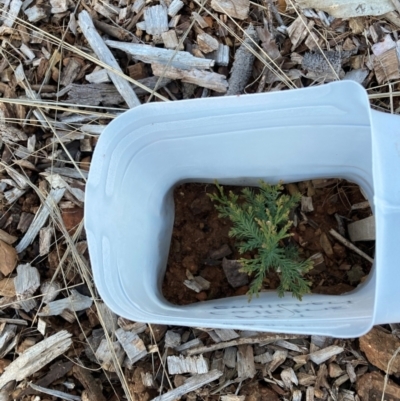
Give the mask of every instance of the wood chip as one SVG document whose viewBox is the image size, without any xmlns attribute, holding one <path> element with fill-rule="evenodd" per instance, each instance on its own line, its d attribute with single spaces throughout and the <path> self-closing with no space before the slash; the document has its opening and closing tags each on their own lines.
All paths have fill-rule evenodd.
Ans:
<svg viewBox="0 0 400 401">
<path fill-rule="evenodd" d="M 0 229 L 0 241 L 2 241 L 9 245 L 11 245 L 17 241 L 18 237 L 9 234 L 5 231 Z M 1 260 L 1 256 L 0 258 Z M 0 270 L 1 272 L 1 268 Z"/>
<path fill-rule="evenodd" d="M 162 35 L 161 36 L 164 43 L 165 48 L 170 49 L 177 49 L 179 45 L 179 42 L 175 31 L 173 30 L 169 30 L 169 31 L 162 33 Z"/>
<path fill-rule="evenodd" d="M 128 358 L 129 358 L 130 366 L 147 355 L 146 347 L 144 343 L 139 336 L 135 333 L 130 331 L 126 331 L 121 328 L 117 330 L 116 329 L 115 334 L 122 347 L 126 353 Z"/>
<path fill-rule="evenodd" d="M 180 0 L 172 0 L 168 8 L 167 12 L 170 17 L 175 17 L 180 10 L 184 5 L 184 3 Z"/>
<path fill-rule="evenodd" d="M 207 373 L 195 375 L 185 381 L 184 384 L 164 394 L 153 399 L 152 401 L 172 401 L 179 398 L 188 393 L 194 391 L 211 382 L 221 377 L 223 373 L 217 370 L 213 370 Z"/>
<path fill-rule="evenodd" d="M 334 345 L 328 347 L 315 352 L 310 354 L 309 356 L 312 361 L 318 365 L 319 365 L 324 362 L 331 358 L 332 356 L 337 355 L 343 352 L 345 348 Z"/>
<path fill-rule="evenodd" d="M 8 297 L 12 297 L 16 296 L 16 292 L 14 282 L 15 281 L 11 278 L 5 278 L 1 280 L 0 281 L 0 296 Z"/>
<path fill-rule="evenodd" d="M 209 371 L 208 361 L 201 355 L 197 357 L 196 356 L 190 357 L 184 357 L 181 355 L 179 356 L 168 356 L 167 359 L 168 370 L 169 374 L 197 373 L 197 374 L 206 373 Z"/>
<path fill-rule="evenodd" d="M 50 213 L 56 206 L 61 199 L 65 192 L 65 188 L 56 188 L 51 190 L 46 199 L 36 214 L 34 219 L 28 230 L 22 239 L 16 247 L 17 253 L 20 253 L 28 247 L 33 241 L 36 237 L 42 227 L 45 223 Z"/>
<path fill-rule="evenodd" d="M 218 50 L 219 46 L 219 43 L 217 39 L 206 33 L 202 33 L 197 35 L 197 43 L 199 47 L 199 48 L 202 52 L 207 54 L 208 53 Z"/>
<path fill-rule="evenodd" d="M 192 340 L 175 347 L 175 350 L 178 352 L 184 352 L 193 348 L 203 346 L 203 342 L 200 339 L 196 338 Z"/>
<path fill-rule="evenodd" d="M 178 333 L 171 330 L 168 330 L 165 335 L 165 347 L 168 348 L 174 348 L 180 345 L 181 343 L 181 335 Z"/>
<path fill-rule="evenodd" d="M 222 341 L 229 341 L 240 337 L 238 333 L 235 330 L 231 329 L 214 329 L 214 331 Z"/>
<path fill-rule="evenodd" d="M 196 69 L 188 70 L 184 70 L 172 67 L 167 67 L 163 65 L 159 64 L 151 64 L 154 76 L 164 76 L 168 78 L 175 79 L 179 79 L 183 82 L 191 83 L 205 88 L 211 89 L 217 92 L 224 93 L 227 91 L 228 84 L 226 80 L 225 76 L 214 72 L 209 72 L 201 70 Z"/>
<path fill-rule="evenodd" d="M 249 13 L 250 1 L 248 0 L 211 0 L 211 7 L 216 11 L 238 19 L 243 20 L 247 18 Z"/>
<path fill-rule="evenodd" d="M 153 35 L 160 35 L 164 32 L 167 32 L 169 28 L 168 25 L 168 21 L 167 8 L 161 5 L 154 5 L 156 6 L 147 7 L 144 12 L 144 19 L 146 28 L 145 29 L 148 34 Z"/>
<path fill-rule="evenodd" d="M 182 51 L 175 52 L 174 50 L 164 49 L 142 44 L 126 43 L 107 40 L 106 44 L 112 48 L 120 49 L 131 55 L 136 59 L 144 62 L 145 63 L 154 63 L 166 65 L 168 64 L 172 67 L 186 70 L 197 69 L 209 69 L 215 64 L 214 60 L 205 59 L 192 56 L 190 53 Z"/>
<path fill-rule="evenodd" d="M 95 353 L 95 355 L 100 364 L 102 368 L 110 372 L 115 372 L 116 368 L 114 362 L 114 355 L 118 364 L 122 365 L 124 359 L 125 353 L 122 347 L 118 341 L 113 342 L 109 343 L 107 339 L 103 339 L 100 344 Z"/>
<path fill-rule="evenodd" d="M 94 26 L 91 18 L 87 11 L 83 10 L 79 15 L 79 24 L 82 32 L 99 59 L 114 69 L 122 73 L 121 69 L 111 52 L 105 44 L 103 40 L 97 32 Z M 130 108 L 134 107 L 140 104 L 140 102 L 132 88 L 125 79 L 111 72 L 107 72 L 115 86 Z"/>
<path fill-rule="evenodd" d="M 69 297 L 65 298 L 55 301 L 50 302 L 45 306 L 41 310 L 38 316 L 57 316 L 62 314 L 66 310 L 74 312 L 85 310 L 91 307 L 93 300 L 89 297 L 82 295 L 77 291 L 71 288 L 71 294 Z"/>
<path fill-rule="evenodd" d="M 280 350 L 276 351 L 275 352 L 272 357 L 272 360 L 268 367 L 268 371 L 269 373 L 273 373 L 280 365 L 284 363 L 288 355 L 288 352 L 286 351 L 278 351 Z"/>
<path fill-rule="evenodd" d="M 35 292 L 39 288 L 40 284 L 40 275 L 37 269 L 29 264 L 18 265 L 17 270 L 17 275 L 14 279 L 14 283 L 17 297 L 23 309 L 28 312 L 36 306 L 36 301 L 33 299 L 29 299 Z"/>
<path fill-rule="evenodd" d="M 0 239 L 0 269 L 1 273 L 7 276 L 13 272 L 17 264 L 18 259 L 17 254 L 15 248 Z"/>
<path fill-rule="evenodd" d="M 286 388 L 291 390 L 293 386 L 293 384 L 297 386 L 298 384 L 298 380 L 296 375 L 293 369 L 291 368 L 286 368 L 285 370 L 284 368 L 280 374 L 282 380 Z"/>
<path fill-rule="evenodd" d="M 223 362 L 227 367 L 232 369 L 236 367 L 237 348 L 235 347 L 229 347 L 224 350 Z"/>
<path fill-rule="evenodd" d="M 81 397 L 79 396 L 69 394 L 61 391 L 50 389 L 35 385 L 36 384 L 30 383 L 29 384 L 29 385 L 33 390 L 55 397 L 61 398 L 62 400 L 71 401 L 81 401 Z"/>
<path fill-rule="evenodd" d="M 253 347 L 250 345 L 239 345 L 237 353 L 237 363 L 238 377 L 242 379 L 252 378 L 255 376 L 256 372 L 254 361 Z"/>
<path fill-rule="evenodd" d="M 7 367 L 4 372 L 0 377 L 0 389 L 2 387 L 12 380 L 21 381 L 39 370 L 54 359 L 67 351 L 72 344 L 72 335 L 65 330 L 62 330 L 29 348 L 25 351 Z"/>
</svg>

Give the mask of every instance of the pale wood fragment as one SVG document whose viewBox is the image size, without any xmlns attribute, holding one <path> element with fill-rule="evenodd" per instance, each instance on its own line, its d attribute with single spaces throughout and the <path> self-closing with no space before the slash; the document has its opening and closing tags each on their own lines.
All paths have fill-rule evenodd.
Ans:
<svg viewBox="0 0 400 401">
<path fill-rule="evenodd" d="M 103 329 L 105 329 L 109 335 L 112 335 L 117 329 L 118 316 L 113 312 L 108 307 L 105 303 L 101 302 L 99 302 L 95 305 L 97 305 L 97 309 Z"/>
<path fill-rule="evenodd" d="M 131 321 L 127 319 L 120 317 L 117 318 L 117 323 L 119 327 L 127 331 L 131 331 L 137 334 L 139 334 L 145 332 L 148 328 L 146 323 L 134 322 Z"/>
<path fill-rule="evenodd" d="M 108 73 L 106 69 L 100 69 L 98 70 L 86 75 L 85 78 L 89 83 L 95 83 L 93 84 L 100 83 L 106 83 L 110 82 L 110 79 Z"/>
<path fill-rule="evenodd" d="M 375 219 L 373 215 L 364 219 L 351 223 L 347 225 L 349 236 L 352 242 L 361 241 L 370 241 L 375 240 Z"/>
<path fill-rule="evenodd" d="M 297 377 L 299 385 L 308 386 L 312 385 L 314 384 L 316 380 L 316 376 L 311 374 L 309 374 L 302 372 L 298 372 L 297 375 Z"/>
<path fill-rule="evenodd" d="M 0 33 L 2 33 L 5 29 L 6 28 L 10 28 L 14 25 L 15 19 L 16 19 L 18 15 L 22 5 L 22 1 L 20 0 L 12 0 L 10 4 L 9 9 L 3 21 L 3 24 L 0 28 Z"/>
<path fill-rule="evenodd" d="M 36 57 L 35 53 L 24 43 L 22 43 L 20 47 L 20 51 L 31 61 L 35 59 Z"/>
<path fill-rule="evenodd" d="M 145 0 L 135 0 L 132 6 L 132 11 L 137 14 L 142 10 L 145 5 Z"/>
<path fill-rule="evenodd" d="M 333 387 L 338 387 L 345 383 L 348 379 L 349 381 L 349 376 L 347 373 L 337 378 L 333 383 Z"/>
<path fill-rule="evenodd" d="M 214 329 L 215 332 L 221 340 L 222 341 L 229 341 L 234 339 L 239 338 L 239 335 L 235 330 L 231 329 Z"/>
<path fill-rule="evenodd" d="M 341 353 L 345 350 L 343 349 L 345 348 L 334 345 L 328 347 L 312 353 L 309 356 L 311 360 L 312 361 L 318 365 L 326 361 L 333 356 Z"/>
<path fill-rule="evenodd" d="M 14 279 L 14 283 L 17 297 L 23 309 L 28 312 L 36 306 L 36 301 L 33 299 L 29 299 L 35 292 L 39 288 L 40 284 L 40 274 L 36 268 L 27 263 L 28 264 L 22 264 L 17 267 L 17 275 Z"/>
<path fill-rule="evenodd" d="M 75 80 L 79 73 L 81 69 L 82 65 L 76 58 L 72 57 L 69 60 L 68 64 L 64 69 L 61 75 L 60 84 L 62 86 L 66 86 L 70 84 Z"/>
<path fill-rule="evenodd" d="M 238 376 L 242 379 L 252 378 L 255 376 L 256 372 L 254 361 L 253 347 L 248 344 L 244 345 L 239 345 L 237 353 L 237 364 Z"/>
<path fill-rule="evenodd" d="M 265 364 L 270 362 L 273 360 L 272 355 L 271 353 L 267 351 L 267 352 L 261 354 L 254 357 L 255 362 L 262 364 Z"/>
<path fill-rule="evenodd" d="M 168 8 L 167 12 L 170 17 L 175 17 L 184 5 L 184 3 L 180 0 L 172 0 L 172 1 Z"/>
<path fill-rule="evenodd" d="M 248 0 L 211 0 L 211 7 L 216 11 L 238 19 L 243 20 L 247 18 L 249 13 L 250 1 Z"/>
<path fill-rule="evenodd" d="M 82 295 L 77 291 L 71 288 L 71 294 L 69 297 L 65 298 L 55 301 L 50 302 L 42 308 L 40 313 L 37 314 L 40 316 L 57 316 L 62 314 L 66 309 L 72 312 L 76 312 L 78 311 L 85 310 L 91 307 L 93 300 L 89 297 Z"/>
<path fill-rule="evenodd" d="M 192 12 L 192 16 L 196 22 L 197 22 L 202 29 L 208 28 L 209 26 L 205 19 L 199 14 L 196 12 Z"/>
<path fill-rule="evenodd" d="M 348 248 L 355 252 L 367 260 L 372 264 L 374 260 L 350 242 L 345 238 L 338 233 L 333 229 L 332 228 L 329 232 L 333 237 L 339 241 Z"/>
<path fill-rule="evenodd" d="M 293 369 L 291 368 L 285 368 L 287 369 L 283 369 L 280 374 L 282 380 L 284 384 L 287 389 L 292 390 L 293 386 L 294 385 L 298 386 L 298 379 Z"/>
<path fill-rule="evenodd" d="M 170 49 L 174 49 L 178 48 L 179 44 L 179 42 L 175 31 L 174 30 L 170 30 L 161 34 L 164 44 L 165 48 Z M 180 47 L 183 49 L 183 46 Z"/>
<path fill-rule="evenodd" d="M 34 218 L 31 225 L 15 249 L 16 249 L 17 253 L 20 253 L 28 247 L 33 241 L 42 227 L 45 223 L 50 213 L 56 206 L 61 199 L 65 192 L 65 188 L 52 188 L 45 201 L 39 209 Z"/>
<path fill-rule="evenodd" d="M 344 374 L 344 372 L 340 366 L 336 363 L 333 362 L 328 365 L 328 373 L 331 378 L 336 378 Z"/>
<path fill-rule="evenodd" d="M 207 54 L 208 53 L 218 50 L 219 46 L 219 43 L 217 39 L 208 34 L 203 32 L 197 35 L 197 43 L 199 48 L 202 52 Z"/>
<path fill-rule="evenodd" d="M 314 387 L 310 386 L 311 387 L 307 387 L 306 394 L 306 401 L 314 401 Z"/>
<path fill-rule="evenodd" d="M 12 324 L 6 324 L 2 323 L 0 327 L 0 358 L 3 358 L 8 352 L 9 346 L 12 341 L 15 337 L 17 328 L 17 326 Z"/>
<path fill-rule="evenodd" d="M 230 285 L 234 288 L 241 287 L 248 284 L 249 280 L 247 274 L 241 271 L 242 266 L 238 260 L 229 260 L 223 257 L 222 266 L 225 274 Z"/>
<path fill-rule="evenodd" d="M 291 25 L 287 28 L 287 32 L 292 43 L 292 53 L 306 37 L 309 31 L 307 29 L 309 23 L 306 18 L 302 15 L 299 15 Z M 311 28 L 314 23 L 312 22 Z"/>
<path fill-rule="evenodd" d="M 0 272 L 6 276 L 13 272 L 17 264 L 18 257 L 15 248 L 0 239 Z"/>
<path fill-rule="evenodd" d="M 246 396 L 241 396 L 229 394 L 227 395 L 225 395 L 221 396 L 221 401 L 245 401 Z"/>
<path fill-rule="evenodd" d="M 124 357 L 125 353 L 122 347 L 118 341 L 109 343 L 107 339 L 103 339 L 100 344 L 95 354 L 96 357 L 100 363 L 102 368 L 106 370 L 111 372 L 115 372 L 116 368 L 114 364 L 113 356 L 115 355 L 118 364 L 122 364 Z M 109 348 L 112 347 L 112 349 Z"/>
<path fill-rule="evenodd" d="M 121 68 L 108 48 L 105 44 L 103 40 L 97 32 L 90 16 L 86 10 L 83 10 L 79 15 L 79 22 L 82 32 L 99 59 L 116 70 L 122 72 Z M 109 75 L 115 86 L 130 108 L 140 105 L 140 102 L 132 88 L 125 79 L 109 71 Z"/>
<path fill-rule="evenodd" d="M 130 366 L 147 355 L 147 351 L 144 343 L 136 333 L 124 330 L 121 328 L 117 330 L 116 329 L 115 334 L 119 342 L 126 353 L 128 358 L 129 358 Z"/>
<path fill-rule="evenodd" d="M 164 76 L 168 78 L 175 79 L 179 79 L 183 82 L 191 83 L 196 85 L 210 89 L 220 93 L 225 93 L 227 90 L 228 84 L 224 75 L 219 74 L 214 72 L 210 72 L 196 69 L 188 70 L 184 70 L 172 67 L 167 67 L 163 65 L 159 64 L 152 64 L 153 74 L 157 76 Z"/>
<path fill-rule="evenodd" d="M 184 343 L 176 347 L 175 348 L 176 351 L 179 352 L 185 353 L 186 351 L 196 347 L 200 347 L 203 346 L 203 342 L 200 339 L 196 338 L 192 340 Z"/>
<path fill-rule="evenodd" d="M 28 377 L 42 368 L 54 359 L 68 350 L 72 344 L 71 335 L 66 330 L 62 330 L 29 348 L 25 351 L 8 366 L 0 377 L 0 389 L 12 380 L 21 381 Z"/>
<path fill-rule="evenodd" d="M 229 62 L 229 55 L 230 49 L 229 51 L 229 46 L 219 43 L 218 49 L 214 52 L 210 53 L 209 56 L 210 57 L 214 60 L 215 60 L 215 64 L 221 66 L 228 66 Z"/>
<path fill-rule="evenodd" d="M 126 43 L 107 40 L 106 43 L 108 46 L 122 50 L 131 55 L 136 59 L 148 63 L 154 63 L 167 65 L 168 64 L 173 67 L 190 70 L 194 68 L 199 69 L 208 69 L 214 66 L 214 60 L 199 58 L 192 56 L 189 52 L 180 51 L 176 52 L 172 50 L 154 47 L 142 44 Z"/>
<path fill-rule="evenodd" d="M 34 390 L 54 397 L 57 397 L 63 400 L 70 401 L 81 401 L 81 397 L 79 396 L 73 395 L 57 390 L 50 389 L 39 386 L 29 382 L 29 386 Z"/>
<path fill-rule="evenodd" d="M 193 356 L 195 357 L 185 357 L 181 355 L 179 356 L 167 356 L 167 363 L 169 375 L 170 374 L 198 373 L 196 374 L 207 373 L 209 370 L 208 363 L 201 354 L 199 357 Z"/>
<path fill-rule="evenodd" d="M 301 391 L 297 389 L 293 391 L 292 396 L 292 401 L 301 401 L 302 395 Z"/>
<path fill-rule="evenodd" d="M 217 370 L 213 370 L 207 373 L 195 375 L 185 381 L 184 384 L 164 394 L 153 399 L 152 401 L 172 401 L 178 399 L 184 395 L 197 389 L 221 377 L 223 373 Z"/>
<path fill-rule="evenodd" d="M 308 213 L 314 211 L 313 203 L 312 201 L 312 197 L 304 196 L 302 196 L 301 199 L 301 210 L 306 213 Z"/>
<path fill-rule="evenodd" d="M 141 372 L 141 374 L 142 382 L 145 387 L 152 388 L 156 388 L 156 384 L 153 375 L 149 372 Z"/>
<path fill-rule="evenodd" d="M 68 9 L 68 7 L 67 0 L 50 0 L 50 3 L 52 7 L 51 9 L 51 13 L 54 14 L 63 13 L 67 11 Z"/>
<path fill-rule="evenodd" d="M 284 363 L 288 355 L 288 351 L 284 351 L 276 350 L 272 357 L 272 360 L 268 367 L 268 372 L 272 373 L 283 363 Z"/>
<path fill-rule="evenodd" d="M 351 210 L 355 210 L 364 209 L 370 207 L 370 205 L 369 201 L 362 201 L 364 202 L 357 203 L 352 205 Z"/>
<path fill-rule="evenodd" d="M 279 340 L 274 343 L 275 344 L 286 349 L 297 352 L 307 352 L 307 349 L 304 347 L 302 348 L 295 344 L 288 341 L 283 340 Z"/>
<path fill-rule="evenodd" d="M 227 367 L 232 369 L 236 367 L 237 348 L 235 347 L 229 347 L 224 350 L 223 362 Z M 257 362 L 256 360 L 256 356 L 255 359 L 256 363 Z"/>
<path fill-rule="evenodd" d="M 243 42 L 237 50 L 235 54 L 235 58 L 230 73 L 229 84 L 229 88 L 226 95 L 237 95 L 242 93 L 251 75 L 255 58 L 254 52 L 257 50 L 258 36 L 252 24 L 251 23 L 245 31 Z"/>
<path fill-rule="evenodd" d="M 40 256 L 44 256 L 48 254 L 50 252 L 50 248 L 52 239 L 53 231 L 53 227 L 49 226 L 42 228 L 39 233 L 39 254 Z"/>
<path fill-rule="evenodd" d="M 29 22 L 37 22 L 47 17 L 49 12 L 49 7 L 48 7 L 44 5 L 36 5 L 24 11 L 25 15 L 28 17 Z"/>
<path fill-rule="evenodd" d="M 172 348 L 174 348 L 180 345 L 181 343 L 181 335 L 178 333 L 171 330 L 168 330 L 165 335 L 165 347 Z"/>
<path fill-rule="evenodd" d="M 145 30 L 148 34 L 153 35 L 160 35 L 164 32 L 168 31 L 168 21 L 167 8 L 162 5 L 154 5 L 156 6 L 147 7 L 144 12 L 144 19 L 146 26 Z"/>
<path fill-rule="evenodd" d="M 78 172 L 76 168 L 62 167 L 53 167 L 51 168 L 46 168 L 45 171 L 54 175 L 59 174 L 57 175 L 73 178 L 80 179 L 85 178 L 83 179 L 87 179 L 88 175 L 88 172 L 84 170 L 80 169 Z"/>
</svg>

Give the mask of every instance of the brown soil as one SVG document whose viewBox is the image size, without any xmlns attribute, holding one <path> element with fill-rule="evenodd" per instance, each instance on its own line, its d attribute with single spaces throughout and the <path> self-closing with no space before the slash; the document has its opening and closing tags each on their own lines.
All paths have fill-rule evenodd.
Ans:
<svg viewBox="0 0 400 401">
<path fill-rule="evenodd" d="M 229 219 L 220 218 L 207 194 L 216 191 L 215 185 L 190 183 L 179 186 L 174 190 L 175 210 L 175 220 L 167 269 L 163 285 L 163 293 L 167 300 L 175 304 L 183 305 L 196 302 L 245 294 L 248 290 L 248 285 L 234 289 L 229 284 L 221 265 L 221 260 L 210 259 L 210 254 L 226 243 L 232 251 L 227 259 L 239 259 L 241 256 L 235 248 L 235 240 L 228 236 L 231 225 Z M 314 188 L 310 182 L 298 183 L 298 187 L 304 195 L 312 196 L 314 211 L 306 214 L 307 222 L 298 210 L 294 211 L 299 218 L 297 227 L 292 228 L 293 236 L 290 240 L 299 246 L 302 257 L 307 258 L 319 252 L 323 254 L 324 262 L 308 273 L 307 278 L 312 282 L 311 287 L 313 293 L 340 294 L 355 288 L 368 274 L 371 267 L 370 263 L 335 241 L 328 233 L 331 228 L 338 230 L 338 223 L 334 215 L 343 216 L 345 223 L 370 216 L 371 212 L 370 208 L 351 211 L 351 205 L 365 200 L 357 185 L 343 180 L 332 180 L 332 184 L 322 188 Z M 186 287 L 183 283 L 187 278 L 187 270 L 195 276 L 199 275 L 211 283 L 209 290 L 198 293 Z M 265 289 L 276 289 L 279 284 L 279 276 L 271 272 L 265 280 Z M 321 237 L 325 233 L 333 249 L 333 255 L 327 255 L 321 244 Z M 374 242 L 358 243 L 357 246 L 369 255 L 373 256 Z M 241 187 L 226 187 L 236 193 L 240 193 Z"/>
</svg>

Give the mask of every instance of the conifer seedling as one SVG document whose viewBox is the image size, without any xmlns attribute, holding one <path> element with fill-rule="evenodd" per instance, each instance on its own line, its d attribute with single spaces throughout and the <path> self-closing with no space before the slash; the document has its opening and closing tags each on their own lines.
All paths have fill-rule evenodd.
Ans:
<svg viewBox="0 0 400 401">
<path fill-rule="evenodd" d="M 253 277 L 248 294 L 250 300 L 254 295 L 258 296 L 263 284 L 264 279 L 269 271 L 275 270 L 280 278 L 280 284 L 276 291 L 282 297 L 286 291 L 291 292 L 293 297 L 301 300 L 303 295 L 310 292 L 310 283 L 302 277 L 313 267 L 311 260 L 301 260 L 296 246 L 284 244 L 284 240 L 292 235 L 289 230 L 293 223 L 289 218 L 290 211 L 299 204 L 302 194 L 288 195 L 282 193 L 283 188 L 282 184 L 270 185 L 261 180 L 259 191 L 249 188 L 244 188 L 240 196 L 236 195 L 231 191 L 226 195 L 223 187 L 216 182 L 218 193 L 209 195 L 214 203 L 220 217 L 227 217 L 232 221 L 232 227 L 228 235 L 239 240 L 238 252 L 242 255 L 250 251 L 257 252 L 252 259 L 241 258 L 242 271 Z"/>
</svg>

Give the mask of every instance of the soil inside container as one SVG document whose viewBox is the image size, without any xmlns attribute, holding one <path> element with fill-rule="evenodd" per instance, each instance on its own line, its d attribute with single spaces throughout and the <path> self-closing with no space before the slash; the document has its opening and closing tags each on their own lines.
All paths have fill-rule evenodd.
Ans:
<svg viewBox="0 0 400 401">
<path fill-rule="evenodd" d="M 234 288 L 230 285 L 222 267 L 222 258 L 215 258 L 214 252 L 229 247 L 231 252 L 225 259 L 237 260 L 242 257 L 236 249 L 237 240 L 228 236 L 231 225 L 230 219 L 219 217 L 214 205 L 207 194 L 216 192 L 216 186 L 208 184 L 188 183 L 174 189 L 175 219 L 167 268 L 162 288 L 165 298 L 173 304 L 184 305 L 197 302 L 246 294 L 250 286 L 246 285 Z M 318 264 L 305 276 L 311 283 L 311 292 L 316 293 L 337 295 L 350 291 L 365 280 L 371 269 L 371 263 L 347 248 L 329 235 L 329 229 L 340 230 L 338 220 L 346 230 L 347 223 L 369 217 L 372 213 L 370 207 L 353 210 L 352 206 L 366 201 L 358 185 L 341 179 L 329 179 L 325 180 L 315 180 L 286 185 L 284 190 L 288 193 L 297 189 L 305 196 L 311 197 L 314 211 L 306 213 L 301 212 L 300 205 L 294 212 L 294 220 L 298 224 L 290 230 L 294 234 L 290 239 L 299 249 L 301 256 L 306 259 L 319 253 Z M 197 292 L 187 287 L 184 282 L 193 276 L 200 276 L 210 282 L 209 289 Z M 271 271 L 264 281 L 263 290 L 275 290 L 279 284 L 279 275 Z M 371 257 L 374 255 L 375 241 L 355 242 L 357 247 Z M 224 186 L 225 190 L 231 190 L 238 195 L 244 187 L 232 187 Z"/>
</svg>

